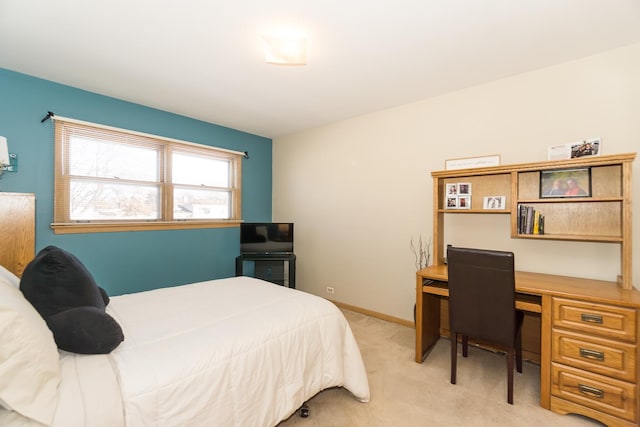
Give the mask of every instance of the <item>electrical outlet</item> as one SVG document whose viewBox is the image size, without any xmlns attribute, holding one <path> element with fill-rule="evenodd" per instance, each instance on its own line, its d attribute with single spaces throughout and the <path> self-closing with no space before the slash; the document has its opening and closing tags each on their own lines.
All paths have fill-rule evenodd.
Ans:
<svg viewBox="0 0 640 427">
<path fill-rule="evenodd" d="M 330 294 L 334 294 L 334 290 L 335 291 L 333 287 L 331 287 L 327 286 L 326 291 L 326 292 Z"/>
</svg>

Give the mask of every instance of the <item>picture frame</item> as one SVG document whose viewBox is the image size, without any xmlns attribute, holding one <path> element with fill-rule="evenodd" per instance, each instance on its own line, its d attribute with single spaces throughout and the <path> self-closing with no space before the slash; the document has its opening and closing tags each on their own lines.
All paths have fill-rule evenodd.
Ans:
<svg viewBox="0 0 640 427">
<path fill-rule="evenodd" d="M 571 158 L 575 158 L 597 156 L 601 153 L 601 142 L 600 138 L 595 138 L 593 139 L 580 141 L 572 144 L 571 149 Z"/>
<path fill-rule="evenodd" d="M 602 148 L 602 141 L 600 137 L 590 139 L 551 146 L 547 149 L 547 159 L 552 160 L 571 159 L 575 158 L 597 156 L 601 154 Z"/>
<path fill-rule="evenodd" d="M 462 195 L 458 196 L 458 209 L 471 209 L 471 196 L 467 195 Z"/>
<path fill-rule="evenodd" d="M 501 159 L 500 155 L 491 155 L 475 157 L 448 159 L 445 160 L 445 170 L 455 170 L 471 168 L 490 167 L 495 166 L 499 166 Z"/>
<path fill-rule="evenodd" d="M 548 170 L 544 170 L 540 172 L 540 183 L 539 188 L 540 198 L 557 198 L 580 197 L 591 197 L 591 168 L 571 168 Z"/>
<path fill-rule="evenodd" d="M 472 184 L 470 183 L 458 183 L 457 186 L 457 192 L 459 196 L 467 195 L 471 195 L 472 193 Z"/>
<path fill-rule="evenodd" d="M 458 197 L 456 196 L 447 196 L 446 199 L 446 209 L 457 209 L 458 207 Z"/>
<path fill-rule="evenodd" d="M 506 196 L 485 196 L 483 199 L 483 209 L 490 210 L 501 210 L 505 209 L 506 200 Z"/>
<path fill-rule="evenodd" d="M 458 196 L 458 187 L 456 183 L 448 183 L 450 184 L 446 184 L 445 193 L 446 197 Z"/>
</svg>

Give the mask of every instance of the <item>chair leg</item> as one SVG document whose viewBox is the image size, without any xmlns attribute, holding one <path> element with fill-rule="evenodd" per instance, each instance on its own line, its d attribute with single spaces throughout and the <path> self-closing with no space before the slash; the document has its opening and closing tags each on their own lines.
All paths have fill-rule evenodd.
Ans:
<svg viewBox="0 0 640 427">
<path fill-rule="evenodd" d="M 456 384 L 457 359 L 457 333 L 452 332 L 450 333 L 451 347 L 451 384 Z"/>
<path fill-rule="evenodd" d="M 514 354 L 515 352 L 513 348 L 510 348 L 507 353 L 507 359 L 508 381 L 508 403 L 513 405 L 513 379 L 514 375 L 513 371 L 514 365 Z"/>
<path fill-rule="evenodd" d="M 516 312 L 516 334 L 515 339 L 516 361 L 516 365 L 518 373 L 522 373 L 522 325 L 524 321 L 524 313 L 518 309 Z"/>
<path fill-rule="evenodd" d="M 462 338 L 463 356 L 463 357 L 467 357 L 468 355 L 468 337 L 467 335 L 463 335 Z"/>
<path fill-rule="evenodd" d="M 516 337 L 516 366 L 518 374 L 523 372 L 522 367 L 522 336 L 520 331 L 519 331 Z"/>
</svg>

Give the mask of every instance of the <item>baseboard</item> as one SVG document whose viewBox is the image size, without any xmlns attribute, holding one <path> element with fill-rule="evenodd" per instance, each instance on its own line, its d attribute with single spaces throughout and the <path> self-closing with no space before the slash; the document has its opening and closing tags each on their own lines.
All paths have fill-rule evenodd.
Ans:
<svg viewBox="0 0 640 427">
<path fill-rule="evenodd" d="M 333 303 L 340 308 L 341 308 L 383 320 L 391 322 L 412 328 L 415 328 L 415 324 L 411 321 L 399 318 L 381 313 L 370 310 L 336 301 L 330 300 Z"/>
</svg>

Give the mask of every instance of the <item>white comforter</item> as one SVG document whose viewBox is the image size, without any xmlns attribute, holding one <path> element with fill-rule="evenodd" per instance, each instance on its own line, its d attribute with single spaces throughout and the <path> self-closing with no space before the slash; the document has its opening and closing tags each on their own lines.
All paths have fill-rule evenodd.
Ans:
<svg viewBox="0 0 640 427">
<path fill-rule="evenodd" d="M 248 277 L 238 277 L 112 298 L 108 311 L 122 326 L 126 340 L 111 354 L 120 381 L 126 426 L 272 426 L 293 413 L 305 401 L 321 390 L 335 386 L 344 386 L 362 401 L 369 401 L 369 385 L 360 352 L 345 318 L 335 306 L 324 299 Z"/>
<path fill-rule="evenodd" d="M 221 426 L 226 427 L 273 426 L 293 413 L 307 400 L 323 389 L 338 386 L 346 387 L 359 401 L 369 401 L 368 381 L 359 350 L 346 319 L 332 303 L 315 296 L 248 277 L 237 277 L 113 297 L 106 310 L 121 324 L 126 340 L 109 355 L 88 356 L 61 352 L 62 380 L 58 407 L 53 427 Z M 37 424 L 12 412 L 0 411 L 0 424 L 32 427 Z"/>
<path fill-rule="evenodd" d="M 112 298 L 107 310 L 123 327 L 125 341 L 111 354 L 120 382 L 126 426 L 135 426 L 272 426 L 291 414 L 305 401 L 321 390 L 335 386 L 344 386 L 362 401 L 369 401 L 369 391 L 366 373 L 358 347 L 346 320 L 336 307 L 324 299 L 248 277 L 237 277 Z"/>
</svg>

